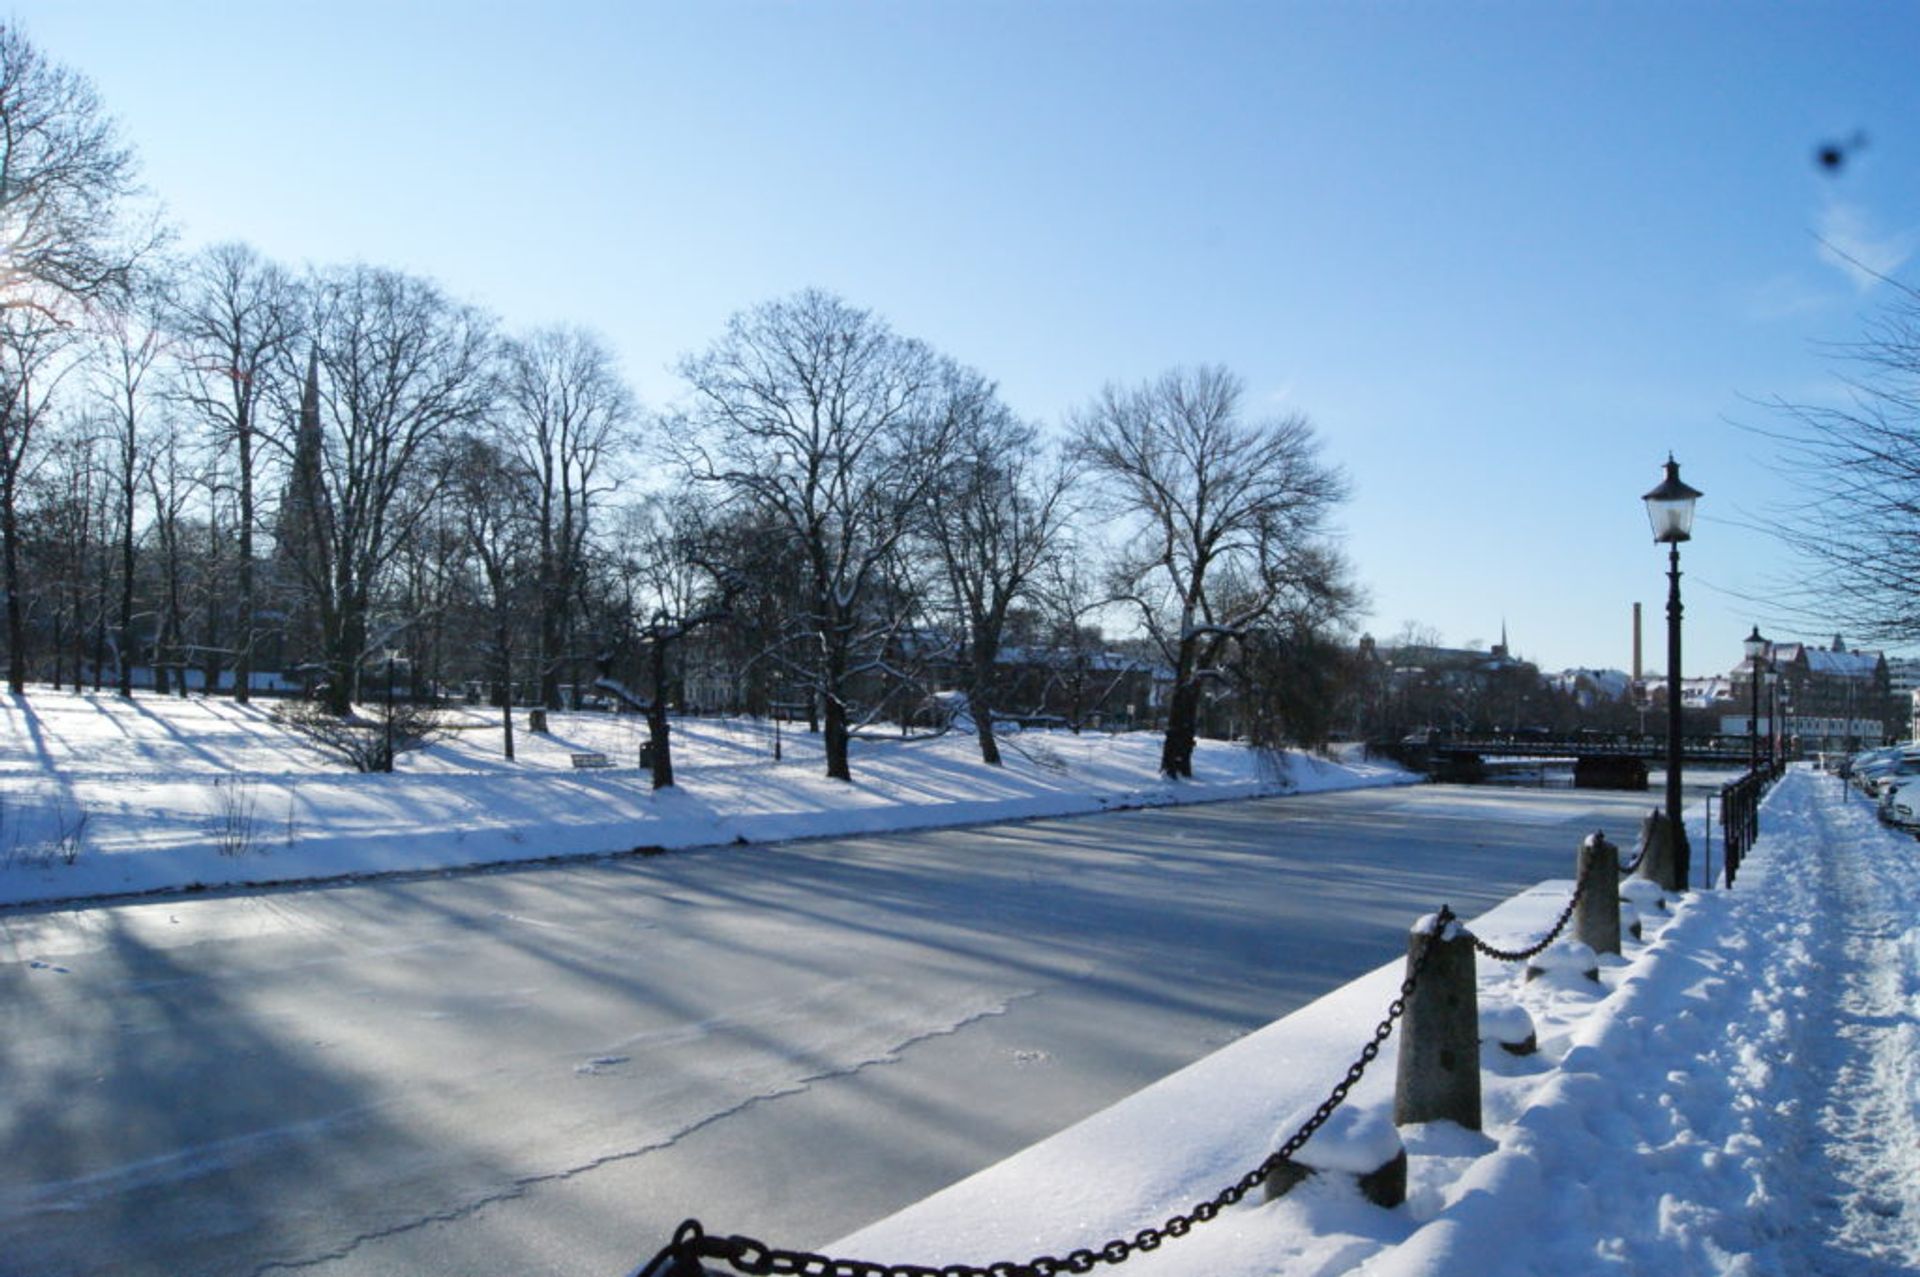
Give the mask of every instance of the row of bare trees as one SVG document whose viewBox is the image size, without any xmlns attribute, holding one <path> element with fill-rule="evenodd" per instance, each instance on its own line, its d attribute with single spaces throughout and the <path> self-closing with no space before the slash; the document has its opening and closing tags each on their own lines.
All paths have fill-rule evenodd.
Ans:
<svg viewBox="0 0 1920 1277">
<path fill-rule="evenodd" d="M 829 776 L 850 780 L 849 740 L 895 663 L 938 650 L 959 671 L 984 759 L 1000 761 L 994 729 L 1007 634 L 1046 613 L 1057 635 L 1117 608 L 1152 642 L 1170 689 L 1163 771 L 1187 777 L 1205 690 L 1228 687 L 1274 735 L 1310 720 L 1260 672 L 1301 668 L 1350 615 L 1356 595 L 1326 522 L 1346 491 L 1304 418 L 1252 419 L 1238 378 L 1221 368 L 1181 369 L 1135 387 L 1108 387 L 1053 442 L 1004 403 L 990 380 L 833 294 L 813 289 L 747 309 L 678 369 L 688 393 L 669 411 L 643 412 L 600 338 L 567 326 L 513 334 L 428 280 L 367 264 L 292 271 L 237 243 L 177 255 L 136 211 L 133 165 L 83 80 L 48 64 L 8 26 L 0 30 L 0 231 L 13 237 L 0 315 L 0 557 L 4 557 L 9 687 L 19 695 L 31 676 L 131 690 L 141 669 L 165 692 L 197 684 L 246 701 L 261 676 L 301 673 L 328 714 L 347 717 L 381 671 L 418 691 L 484 682 L 502 711 L 509 756 L 516 699 L 556 707 L 589 680 L 650 713 L 656 783 L 672 783 L 666 710 L 676 657 L 692 635 L 729 661 L 753 706 L 784 696 L 819 708 Z"/>
<path fill-rule="evenodd" d="M 1000 401 L 992 384 L 829 294 L 811 291 L 738 315 L 718 343 L 680 366 L 694 396 L 668 437 L 687 474 L 720 493 L 719 509 L 770 527 L 796 554 L 801 619 L 825 706 L 828 773 L 846 779 L 846 686 L 865 654 L 883 651 L 868 629 L 899 614 L 872 605 L 906 551 L 922 570 L 912 587 L 963 641 L 970 703 L 985 760 L 999 762 L 992 726 L 1001 641 L 1012 610 L 1072 578 L 1070 565 L 1096 549 L 1111 552 L 1099 602 L 1124 608 L 1150 638 L 1167 673 L 1169 700 L 1162 771 L 1190 777 L 1202 696 L 1209 680 L 1231 686 L 1275 736 L 1305 719 L 1291 708 L 1300 699 L 1254 675 L 1288 653 L 1303 666 L 1350 617 L 1358 598 L 1326 522 L 1347 493 L 1343 476 L 1321 459 L 1317 434 L 1303 416 L 1248 420 L 1241 380 L 1218 366 L 1176 370 L 1135 388 L 1110 386 L 1072 420 L 1066 446 L 1055 454 Z M 1107 536 L 1074 535 L 1090 517 L 1115 531 Z"/>
</svg>

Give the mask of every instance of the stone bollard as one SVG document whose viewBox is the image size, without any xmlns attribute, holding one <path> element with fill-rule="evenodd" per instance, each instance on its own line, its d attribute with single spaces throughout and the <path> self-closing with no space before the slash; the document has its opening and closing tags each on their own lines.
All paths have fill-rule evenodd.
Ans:
<svg viewBox="0 0 1920 1277">
<path fill-rule="evenodd" d="M 1528 960 L 1523 979 L 1530 982 L 1543 977 L 1561 977 L 1599 984 L 1599 973 L 1597 956 L 1593 949 L 1580 941 L 1563 939 L 1549 946 Z"/>
<path fill-rule="evenodd" d="M 1670 823 L 1663 812 L 1654 810 L 1643 821 L 1640 838 L 1641 853 L 1638 868 L 1633 876 L 1651 880 L 1667 892 L 1676 893 L 1683 888 L 1678 879 L 1677 855 Z"/>
<path fill-rule="evenodd" d="M 1576 906 L 1574 936 L 1597 953 L 1621 954 L 1621 918 L 1619 906 L 1619 851 L 1597 831 L 1581 844 L 1577 858 L 1576 879 L 1581 896 Z"/>
<path fill-rule="evenodd" d="M 1637 875 L 1621 883 L 1620 894 L 1623 904 L 1633 916 L 1632 933 L 1636 939 L 1645 939 L 1645 925 L 1648 918 L 1657 921 L 1668 912 L 1663 891 L 1657 883 Z"/>
<path fill-rule="evenodd" d="M 1481 1004 L 1479 1012 L 1481 1041 L 1494 1043 L 1509 1054 L 1521 1057 L 1538 1052 L 1537 1029 L 1529 1012 L 1517 1003 L 1493 1003 Z"/>
<path fill-rule="evenodd" d="M 1436 919 L 1421 918 L 1409 938 L 1408 971 L 1426 947 L 1427 955 L 1402 1021 L 1393 1120 L 1396 1126 L 1447 1119 L 1475 1131 L 1482 1127 L 1478 1002 L 1473 937 L 1455 920 L 1439 935 L 1428 938 Z"/>
<path fill-rule="evenodd" d="M 1281 1197 L 1310 1176 L 1338 1174 L 1352 1178 L 1363 1196 L 1377 1205 L 1390 1209 L 1403 1203 L 1406 1199 L 1408 1163 L 1406 1151 L 1393 1124 L 1381 1113 L 1349 1106 L 1337 1109 L 1290 1161 L 1281 1164 L 1266 1178 L 1266 1201 Z M 1287 1130 L 1297 1129 L 1304 1113 L 1288 1123 Z"/>
</svg>

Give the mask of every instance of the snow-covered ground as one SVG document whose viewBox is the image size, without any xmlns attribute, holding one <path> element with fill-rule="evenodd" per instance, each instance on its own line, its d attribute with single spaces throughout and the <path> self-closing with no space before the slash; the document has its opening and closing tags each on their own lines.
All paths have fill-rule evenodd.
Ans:
<svg viewBox="0 0 1920 1277">
<path fill-rule="evenodd" d="M 1526 1058 L 1483 1047 L 1484 1131 L 1439 1122 L 1402 1131 L 1410 1158 L 1410 1199 L 1391 1211 L 1366 1203 L 1350 1181 L 1318 1177 L 1271 1204 L 1252 1197 L 1185 1236 L 1125 1262 L 1130 1274 L 1368 1274 L 1374 1277 L 1455 1274 L 1836 1274 L 1869 1277 L 1920 1270 L 1920 869 L 1913 839 L 1887 831 L 1832 778 L 1797 769 L 1768 797 L 1760 841 L 1735 889 L 1697 892 L 1646 918 L 1645 938 L 1602 962 L 1599 983 L 1561 973 L 1527 983 L 1516 970 L 1480 960 L 1481 1003 L 1524 1007 L 1536 1026 L 1542 1050 Z M 1100 1247 L 1193 1207 L 1261 1161 L 1341 1076 L 1395 993 L 1403 964 L 1395 962 L 1022 1153 L 827 1248 L 830 1253 L 884 1262 L 984 1264 Z M 1481 937 L 1510 948 L 1547 929 L 1572 884 L 1547 882 L 1471 923 Z M 1390 1113 L 1395 1060 L 1392 1041 L 1347 1103 L 1363 1115 Z"/>
<path fill-rule="evenodd" d="M 1312 1180 L 1273 1204 L 1253 1198 L 1125 1266 L 1128 1272 L 1184 1274 L 1831 1274 L 1866 1277 L 1920 1271 L 1920 851 L 1827 776 L 1796 770 L 1767 801 L 1761 841 L 1736 889 L 1697 892 L 1646 918 L 1647 934 L 1589 982 L 1576 972 L 1525 983 L 1517 972 L 1482 960 L 1482 1003 L 1525 1009 L 1542 1043 L 1533 1057 L 1486 1049 L 1484 1131 L 1435 1124 L 1402 1131 L 1411 1158 L 1408 1203 L 1381 1210 L 1334 1176 Z M 498 730 L 482 715 L 451 740 L 405 758 L 395 776 L 356 776 L 280 731 L 258 705 L 39 692 L 0 703 L 0 904 L 151 890 L 444 868 L 547 857 L 929 826 L 1405 780 L 1391 771 L 1292 758 L 1284 778 L 1262 777 L 1244 750 L 1202 745 L 1199 782 L 1168 787 L 1155 776 L 1156 738 L 1031 734 L 1015 738 L 1007 769 L 981 767 L 967 738 L 861 741 L 851 787 L 823 779 L 816 739 L 788 729 L 778 765 L 764 725 L 716 719 L 676 725 L 677 790 L 655 795 L 635 766 L 576 772 L 568 755 L 587 750 L 634 762 L 645 730 L 631 718 L 556 716 L 551 738 L 520 734 L 517 762 L 500 758 Z M 1396 991 L 1398 960 L 1044 1142 L 825 1249 L 863 1259 L 928 1264 L 1025 1259 L 1123 1238 L 1209 1198 L 1265 1156 L 1342 1074 Z M 1556 916 L 1570 884 L 1547 881 L 1470 924 L 1495 944 L 1522 944 Z M 1391 1104 L 1394 1040 L 1348 1101 L 1353 1112 L 1378 1118 Z"/>
<path fill-rule="evenodd" d="M 962 824 L 1409 780 L 1396 769 L 1291 756 L 1281 777 L 1265 776 L 1245 749 L 1202 741 L 1194 781 L 1172 786 L 1157 777 L 1158 736 L 1034 733 L 1010 736 L 1003 769 L 983 766 L 968 733 L 910 742 L 878 736 L 854 741 L 852 786 L 824 779 L 819 738 L 787 724 L 776 765 L 770 725 L 740 718 L 674 721 L 675 788 L 655 793 L 637 765 L 645 725 L 632 715 L 554 714 L 550 736 L 516 731 L 516 761 L 505 761 L 496 713 L 456 714 L 459 731 L 422 751 L 404 754 L 394 775 L 358 775 L 276 726 L 269 702 L 37 691 L 0 701 L 0 905 L 155 891 L 438 869 L 571 856 Z M 602 752 L 615 766 L 578 771 L 570 761 L 575 752 Z"/>
</svg>

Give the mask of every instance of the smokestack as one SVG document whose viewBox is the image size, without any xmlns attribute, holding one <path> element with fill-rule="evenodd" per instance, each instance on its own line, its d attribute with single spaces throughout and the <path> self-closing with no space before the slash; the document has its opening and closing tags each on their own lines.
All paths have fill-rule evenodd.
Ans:
<svg viewBox="0 0 1920 1277">
<path fill-rule="evenodd" d="M 1639 683 L 1643 677 L 1642 660 L 1642 603 L 1634 602 L 1632 606 L 1632 660 L 1631 677 L 1634 682 Z"/>
</svg>

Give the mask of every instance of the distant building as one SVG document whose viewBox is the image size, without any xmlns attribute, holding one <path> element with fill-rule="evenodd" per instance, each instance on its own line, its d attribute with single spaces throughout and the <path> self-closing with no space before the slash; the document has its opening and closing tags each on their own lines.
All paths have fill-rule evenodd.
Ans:
<svg viewBox="0 0 1920 1277">
<path fill-rule="evenodd" d="M 1878 745 L 1904 736 L 1913 729 L 1913 694 L 1895 694 L 1891 666 L 1882 652 L 1849 650 L 1838 634 L 1827 648 L 1803 643 L 1772 643 L 1758 662 L 1743 659 L 1729 677 L 1732 705 L 1740 710 L 1737 730 L 1745 732 L 1754 674 L 1775 670 L 1779 676 L 1777 699 L 1781 732 L 1801 750 L 1851 750 Z M 1761 687 L 1758 731 L 1771 733 L 1774 696 Z"/>
<path fill-rule="evenodd" d="M 1380 644 L 1365 634 L 1359 642 L 1353 731 L 1363 739 L 1394 740 L 1406 733 L 1433 730 L 1464 732 L 1563 727 L 1573 701 L 1531 663 L 1513 655 L 1503 625 L 1501 641 L 1487 649 L 1450 647 L 1428 643 Z"/>
<path fill-rule="evenodd" d="M 1556 686 L 1573 698 L 1582 709 L 1591 709 L 1600 706 L 1629 700 L 1632 694 L 1633 679 L 1627 672 L 1614 669 L 1575 668 L 1562 671 L 1551 677 Z"/>
</svg>

